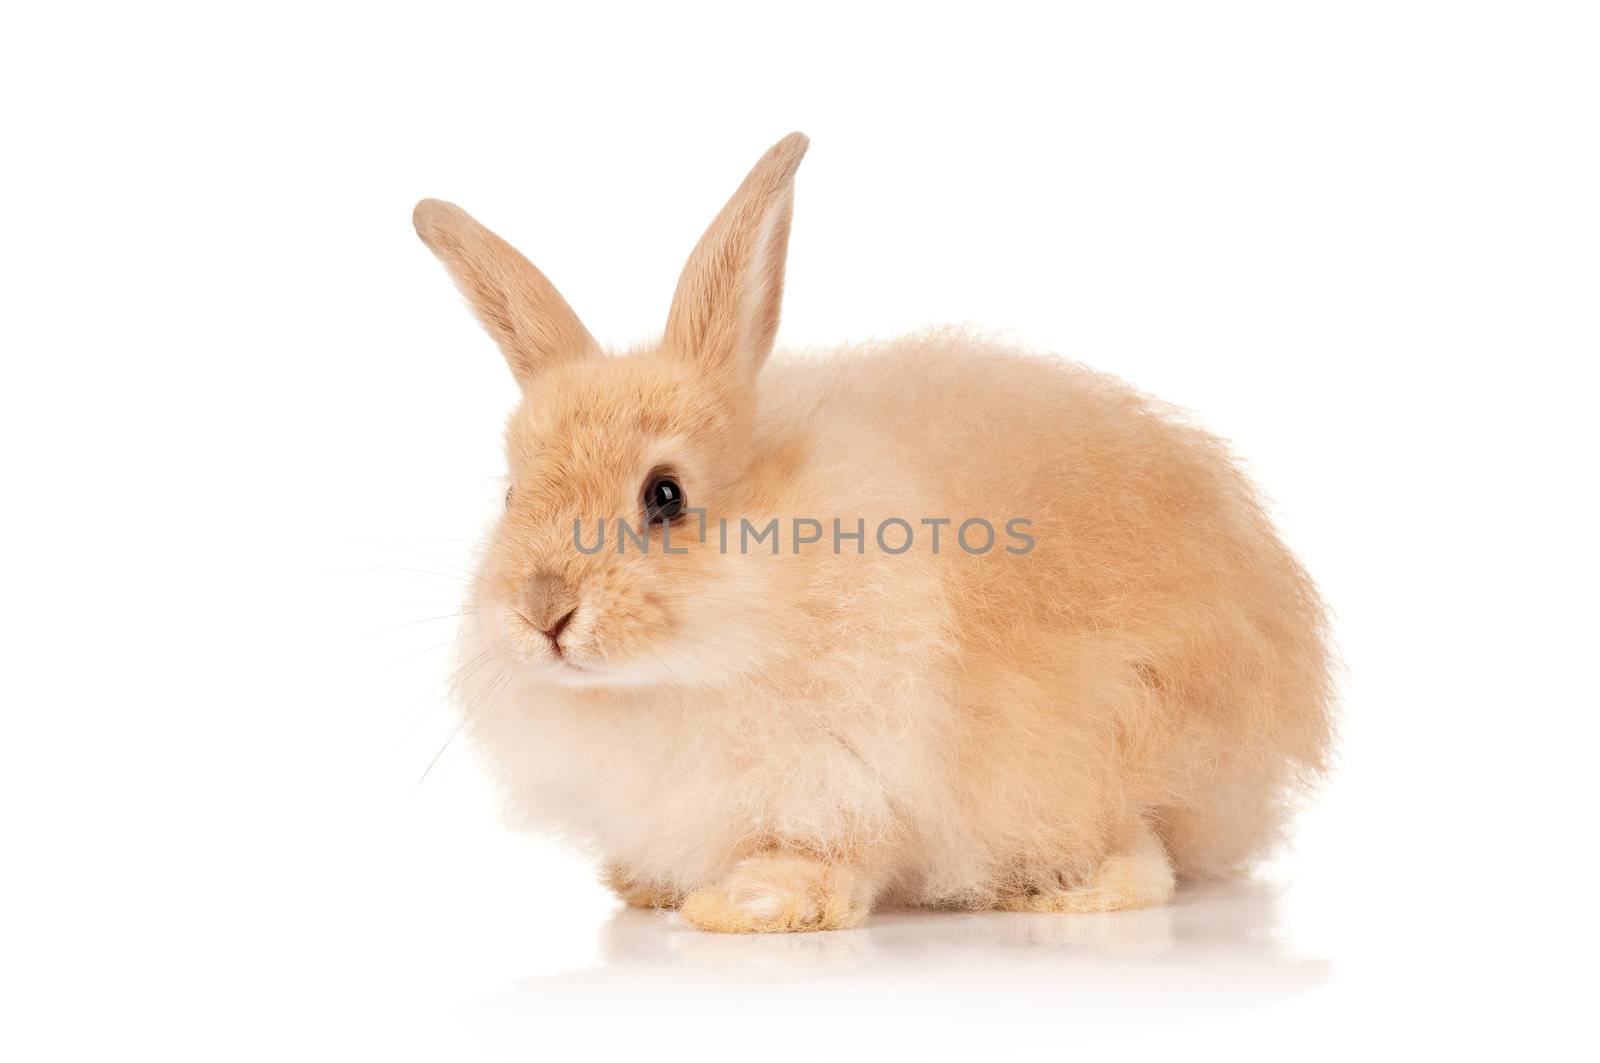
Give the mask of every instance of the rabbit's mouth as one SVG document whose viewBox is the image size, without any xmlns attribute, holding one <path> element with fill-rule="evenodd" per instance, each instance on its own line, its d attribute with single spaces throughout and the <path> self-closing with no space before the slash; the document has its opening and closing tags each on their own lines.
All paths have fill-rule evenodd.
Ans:
<svg viewBox="0 0 1600 1063">
<path fill-rule="evenodd" d="M 558 675 L 593 675 L 595 669 L 574 659 L 574 645 L 558 637 L 551 637 L 550 632 L 532 629 L 530 625 L 531 632 L 528 640 L 535 643 L 543 642 L 543 648 L 546 652 L 545 663 L 551 671 Z"/>
<path fill-rule="evenodd" d="M 636 685 L 630 682 L 627 668 L 619 670 L 610 667 L 575 663 L 568 656 L 550 659 L 540 673 L 542 680 L 561 687 L 594 689 Z"/>
</svg>

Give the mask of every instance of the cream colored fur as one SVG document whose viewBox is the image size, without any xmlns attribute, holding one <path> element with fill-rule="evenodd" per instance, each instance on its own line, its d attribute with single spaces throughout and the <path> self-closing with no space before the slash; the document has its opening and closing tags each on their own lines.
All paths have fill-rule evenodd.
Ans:
<svg viewBox="0 0 1600 1063">
<path fill-rule="evenodd" d="M 461 645 L 460 694 L 472 736 L 496 771 L 518 822 L 572 838 L 608 862 L 608 881 L 630 905 L 678 907 L 693 925 L 727 931 L 813 930 L 857 925 L 873 907 L 894 904 L 1075 912 L 1165 903 L 1175 874 L 1218 877 L 1241 869 L 1273 843 L 1295 790 L 1317 776 L 1329 741 L 1330 690 L 1320 601 L 1222 444 L 1117 380 L 950 330 L 828 353 L 768 355 L 776 332 L 795 171 L 807 142 L 795 134 L 768 151 L 690 256 L 660 345 L 604 355 L 543 275 L 455 206 L 424 200 L 415 221 L 510 360 L 525 395 L 507 430 L 512 489 L 475 581 Z M 954 547 L 951 524 L 936 555 L 924 533 L 907 554 L 833 552 L 829 540 L 796 553 L 728 552 L 675 528 L 670 558 L 653 528 L 650 553 L 581 555 L 572 545 L 573 519 L 640 522 L 639 492 L 653 469 L 674 469 L 692 505 L 732 520 L 865 518 L 870 533 L 881 518 L 1031 518 L 1032 553 L 970 555 Z M 545 628 L 574 607 L 556 653 Z"/>
</svg>

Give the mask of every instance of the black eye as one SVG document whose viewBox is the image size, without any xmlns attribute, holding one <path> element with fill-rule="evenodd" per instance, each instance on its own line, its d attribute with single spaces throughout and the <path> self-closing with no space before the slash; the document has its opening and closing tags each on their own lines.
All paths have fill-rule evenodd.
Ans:
<svg viewBox="0 0 1600 1063">
<path fill-rule="evenodd" d="M 646 523 L 668 522 L 682 515 L 685 505 L 684 491 L 676 480 L 667 476 L 656 476 L 649 481 L 644 490 L 642 499 Z"/>
</svg>

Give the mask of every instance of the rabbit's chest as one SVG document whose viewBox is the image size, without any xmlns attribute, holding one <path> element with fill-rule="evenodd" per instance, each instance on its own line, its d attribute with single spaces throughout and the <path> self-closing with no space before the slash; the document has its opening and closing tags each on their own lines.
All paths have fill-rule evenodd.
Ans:
<svg viewBox="0 0 1600 1063">
<path fill-rule="evenodd" d="M 551 766 L 565 777 L 559 786 L 564 824 L 593 839 L 603 854 L 664 874 L 690 877 L 713 873 L 715 866 L 748 844 L 805 844 L 837 836 L 842 823 L 876 834 L 889 828 L 898 798 L 906 796 L 907 737 L 809 714 L 803 707 L 770 701 L 756 704 L 715 706 L 721 712 L 659 712 L 636 720 L 630 728 L 593 729 L 578 751 Z"/>
</svg>

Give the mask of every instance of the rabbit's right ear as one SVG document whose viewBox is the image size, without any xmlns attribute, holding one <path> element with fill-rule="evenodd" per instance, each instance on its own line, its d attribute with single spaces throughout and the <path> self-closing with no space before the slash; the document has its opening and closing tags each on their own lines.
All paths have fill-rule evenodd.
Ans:
<svg viewBox="0 0 1600 1063">
<path fill-rule="evenodd" d="M 412 217 L 417 233 L 445 266 L 484 327 L 499 345 L 518 382 L 525 390 L 541 370 L 560 360 L 598 355 L 598 345 L 563 298 L 543 274 L 511 246 L 452 203 L 427 198 L 418 203 Z"/>
</svg>

